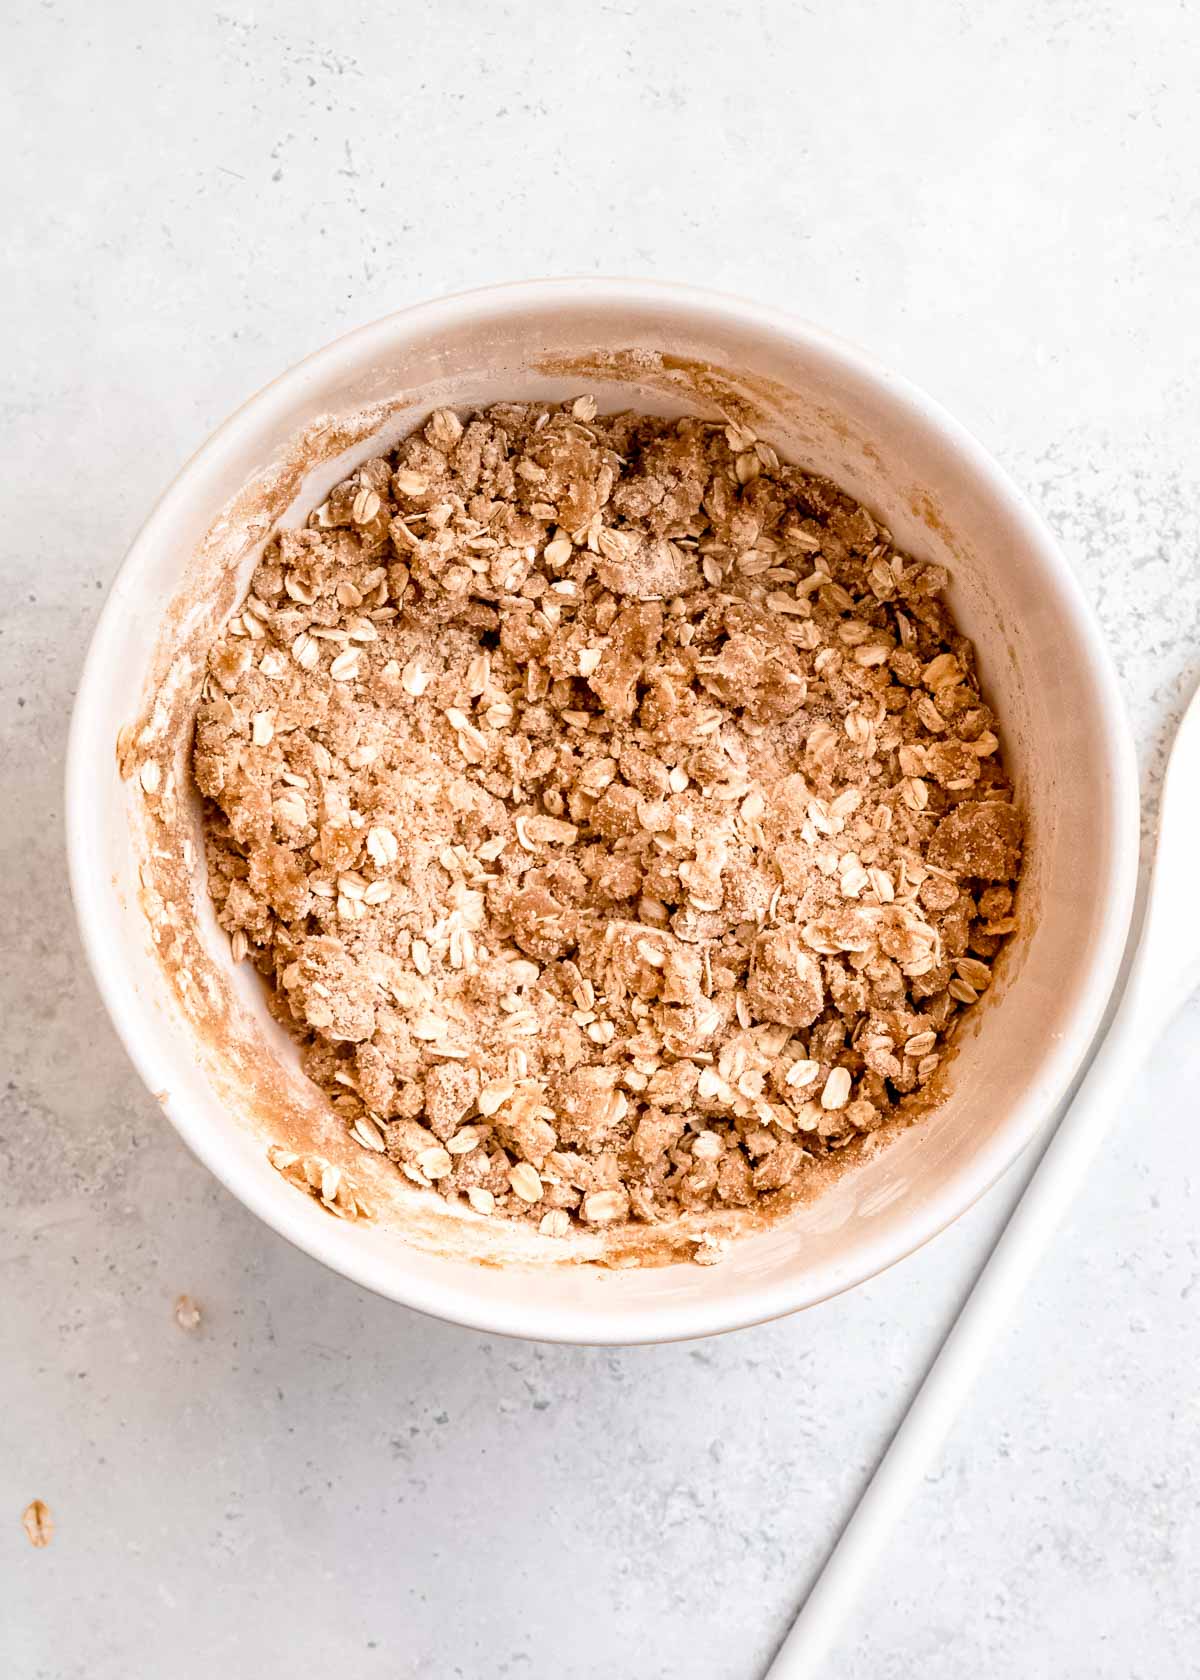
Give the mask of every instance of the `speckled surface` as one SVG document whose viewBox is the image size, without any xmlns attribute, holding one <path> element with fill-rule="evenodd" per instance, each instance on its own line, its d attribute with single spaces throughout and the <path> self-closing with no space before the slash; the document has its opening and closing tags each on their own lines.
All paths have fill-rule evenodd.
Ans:
<svg viewBox="0 0 1200 1680">
<path fill-rule="evenodd" d="M 406 9 L 402 20 L 357 3 L 168 9 L 133 0 L 99 10 L 21 0 L 6 18 L 6 149 L 3 616 L 0 632 L 0 830 L 8 889 L 3 994 L 0 1448 L 0 1672 L 15 1680 L 294 1675 L 742 1680 L 758 1675 L 1005 1211 L 1013 1180 L 920 1255 L 855 1294 L 794 1320 L 692 1347 L 603 1352 L 503 1343 L 424 1320 L 357 1292 L 261 1229 L 185 1152 L 127 1066 L 81 964 L 63 878 L 60 778 L 64 734 L 79 663 L 105 588 L 157 492 L 218 420 L 274 373 L 341 330 L 442 290 L 538 273 L 623 272 L 701 281 L 794 308 L 863 343 L 944 400 L 1022 481 L 1056 526 L 1108 632 L 1151 784 L 1163 733 L 1200 661 L 1200 429 L 1195 301 L 1200 284 L 1200 208 L 1194 173 L 1194 87 L 1200 20 L 1176 4 L 1028 3 L 813 7 L 465 3 Z M 1194 1091 L 1200 1076 L 1200 1009 L 1173 1024 L 1029 1298 L 828 1670 L 835 1680 L 1053 1675 L 1059 1680 L 1158 1680 L 1200 1671 L 1197 1358 L 1200 1340 Z M 27 1545 L 19 1513 L 37 1495 L 53 1508 L 58 1533 L 44 1552 Z M 203 1304 L 203 1326 L 186 1335 L 171 1314 L 183 1289 Z"/>
</svg>

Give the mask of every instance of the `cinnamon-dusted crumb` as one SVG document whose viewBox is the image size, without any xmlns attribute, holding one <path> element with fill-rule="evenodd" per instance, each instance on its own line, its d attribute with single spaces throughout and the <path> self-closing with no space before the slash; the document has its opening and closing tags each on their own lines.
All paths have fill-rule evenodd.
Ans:
<svg viewBox="0 0 1200 1680">
<path fill-rule="evenodd" d="M 188 1332 L 196 1331 L 201 1324 L 202 1315 L 200 1307 L 189 1294 L 181 1294 L 176 1300 L 174 1308 L 174 1318 L 179 1328 Z"/>
<path fill-rule="evenodd" d="M 36 1548 L 44 1548 L 50 1544 L 55 1531 L 55 1523 L 49 1507 L 40 1499 L 33 1499 L 22 1513 L 22 1525 L 30 1544 Z"/>
<path fill-rule="evenodd" d="M 488 1216 L 532 1219 L 546 1235 L 787 1199 L 820 1157 L 912 1111 L 962 1013 L 981 993 L 1012 921 L 1022 831 L 967 642 L 943 605 L 944 570 L 905 559 L 867 512 L 827 481 L 786 465 L 742 427 L 623 414 L 597 419 L 589 397 L 569 406 L 501 405 L 464 417 L 440 409 L 390 456 L 367 461 L 297 530 L 281 532 L 257 568 L 249 597 L 213 650 L 195 731 L 194 774 L 205 799 L 209 888 L 236 955 L 254 960 L 316 1079 L 362 1148 L 389 1155 L 408 1179 Z M 362 1211 L 304 1157 L 275 1163 L 334 1212 Z"/>
</svg>

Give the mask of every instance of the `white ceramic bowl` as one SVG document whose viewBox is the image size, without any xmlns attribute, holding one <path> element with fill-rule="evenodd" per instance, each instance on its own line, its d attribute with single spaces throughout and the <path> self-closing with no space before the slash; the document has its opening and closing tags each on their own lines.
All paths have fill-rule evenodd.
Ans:
<svg viewBox="0 0 1200 1680">
<path fill-rule="evenodd" d="M 859 352 L 800 321 L 726 296 L 643 282 L 575 280 L 520 284 L 450 298 L 393 315 L 323 348 L 250 400 L 188 463 L 145 524 L 116 581 L 92 643 L 74 713 L 66 782 L 71 884 L 95 979 L 132 1059 L 184 1139 L 240 1200 L 300 1247 L 357 1282 L 415 1308 L 482 1329 L 566 1342 L 633 1343 L 708 1334 L 768 1319 L 823 1300 L 894 1263 L 962 1213 L 1020 1153 L 1066 1090 L 1087 1052 L 1118 969 L 1135 883 L 1138 806 L 1133 758 L 1109 660 L 1083 596 L 1048 530 L 985 451 L 936 404 Z M 201 928 L 199 970 L 182 996 L 160 959 L 165 929 L 152 930 L 138 876 L 163 832 L 150 824 L 137 774 L 123 781 L 113 752 L 119 731 L 142 718 L 141 742 L 126 732 L 126 763 L 153 747 L 173 705 L 195 690 L 196 668 L 175 652 L 193 631 L 209 635 L 243 589 L 272 522 L 298 518 L 359 460 L 387 446 L 440 401 L 472 406 L 503 398 L 571 395 L 591 389 L 604 409 L 626 405 L 666 413 L 742 406 L 784 457 L 823 471 L 868 505 L 912 555 L 949 565 L 956 618 L 974 641 L 1031 832 L 1020 932 L 988 1004 L 964 1039 L 944 1105 L 775 1228 L 739 1241 L 723 1264 L 624 1269 L 546 1262 L 552 1245 L 502 1224 L 467 1232 L 495 1264 L 479 1265 L 411 1190 L 390 1201 L 381 1175 L 400 1176 L 357 1151 L 387 1209 L 376 1223 L 339 1223 L 285 1182 L 265 1161 L 272 1102 L 282 1098 L 333 1155 L 342 1144 L 294 1070 L 293 1052 L 265 1016 L 254 976 L 235 974 L 199 879 L 167 915 Z"/>
</svg>

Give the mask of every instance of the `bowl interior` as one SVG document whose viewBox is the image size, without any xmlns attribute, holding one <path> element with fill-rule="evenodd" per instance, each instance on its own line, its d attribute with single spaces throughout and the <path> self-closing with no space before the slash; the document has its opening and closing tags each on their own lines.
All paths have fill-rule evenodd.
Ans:
<svg viewBox="0 0 1200 1680">
<path fill-rule="evenodd" d="M 101 622 L 80 693 L 72 739 L 68 813 L 74 886 L 90 957 L 126 1045 L 183 1136 L 235 1193 L 292 1240 L 357 1280 L 423 1309 L 487 1328 L 582 1341 L 655 1339 L 727 1328 L 817 1301 L 891 1263 L 961 1212 L 1013 1158 L 1062 1092 L 1085 1052 L 1116 972 L 1132 888 L 1136 802 L 1113 683 L 1086 609 L 1044 530 L 981 451 L 931 404 L 824 336 L 741 305 L 665 288 L 568 283 L 497 290 L 392 317 L 321 352 L 254 399 L 190 463 L 137 539 Z M 357 461 L 386 449 L 440 402 L 462 407 L 515 398 L 563 399 L 587 389 L 607 408 L 718 414 L 747 421 L 786 458 L 825 473 L 866 504 L 909 554 L 950 568 L 952 609 L 973 641 L 1031 833 L 1018 936 L 961 1041 L 944 1104 L 920 1124 L 868 1154 L 824 1194 L 770 1229 L 739 1240 L 721 1266 L 600 1267 L 563 1263 L 564 1246 L 506 1224 L 445 1215 L 440 1202 L 407 1189 L 391 1167 L 357 1149 L 298 1070 L 293 1045 L 268 1017 L 255 975 L 235 970 L 198 878 L 195 810 L 180 754 L 174 776 L 148 796 L 137 769 L 180 729 L 197 690 L 204 646 L 243 591 L 270 530 L 299 520 Z M 380 1211 L 370 1224 L 340 1224 L 286 1184 L 265 1161 L 267 1141 L 297 1142 L 347 1166 Z M 602 1238 L 579 1237 L 571 1259 L 601 1250 Z"/>
</svg>

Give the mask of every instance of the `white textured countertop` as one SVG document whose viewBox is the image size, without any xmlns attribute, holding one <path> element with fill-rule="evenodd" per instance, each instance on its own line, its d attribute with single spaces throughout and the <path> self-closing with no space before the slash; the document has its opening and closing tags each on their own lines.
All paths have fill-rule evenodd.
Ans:
<svg viewBox="0 0 1200 1680">
<path fill-rule="evenodd" d="M 939 397 L 984 440 L 1049 515 L 1101 616 L 1118 664 L 1149 780 L 1200 653 L 1200 198 L 1196 191 L 1195 88 L 1200 19 L 1176 4 L 940 0 L 922 7 L 627 4 L 372 6 L 269 3 L 220 9 L 21 0 L 6 18 L 3 489 L 0 756 L 4 899 L 0 1418 L 0 1670 L 8 1680 L 210 1680 L 214 1676 L 752 1680 L 764 1663 L 1004 1213 L 1012 1184 L 890 1275 L 805 1316 L 707 1344 L 607 1352 L 504 1343 L 425 1320 L 358 1292 L 262 1229 L 189 1157 L 127 1065 L 82 965 L 68 905 L 60 831 L 62 750 L 76 675 L 104 591 L 148 508 L 183 459 L 247 393 L 344 328 L 446 289 L 543 273 L 631 273 L 704 282 L 791 307 L 863 343 Z M 832 1680 L 1173 1677 L 1198 1671 L 1200 1256 L 1195 1184 L 1200 1009 L 1172 1025 L 1062 1236 L 830 1668 Z M 34 1496 L 54 1512 L 53 1544 L 35 1551 L 19 1521 Z M 185 1334 L 171 1312 L 181 1290 L 202 1303 L 201 1328 Z"/>
</svg>

